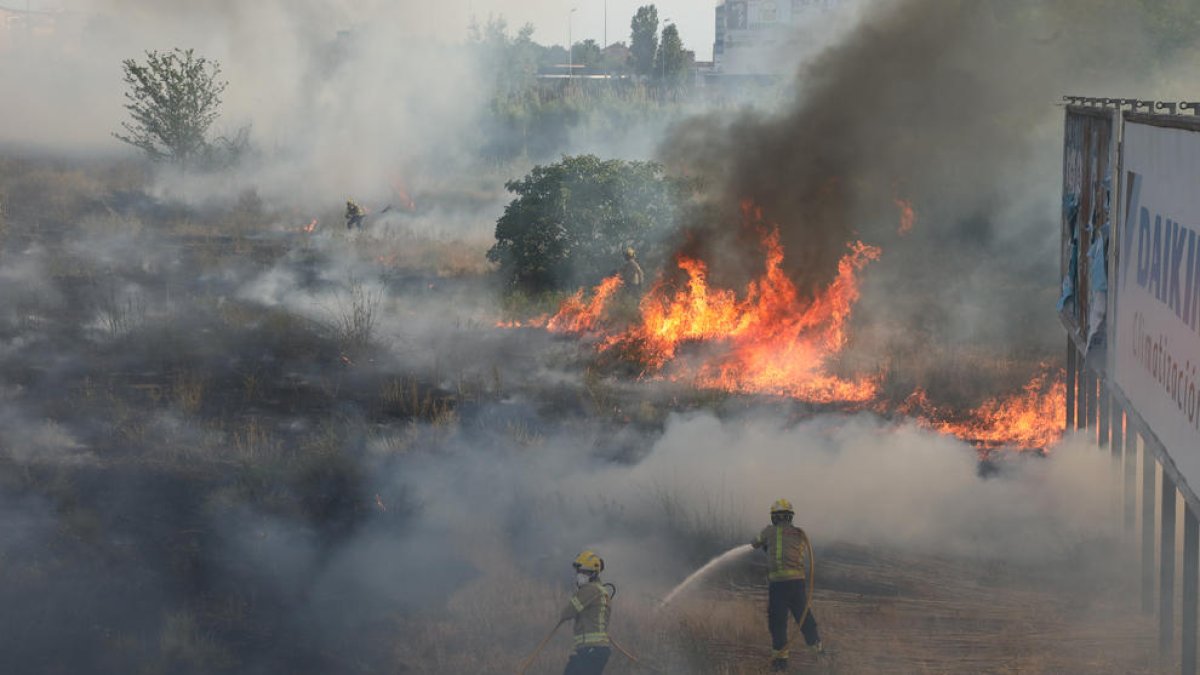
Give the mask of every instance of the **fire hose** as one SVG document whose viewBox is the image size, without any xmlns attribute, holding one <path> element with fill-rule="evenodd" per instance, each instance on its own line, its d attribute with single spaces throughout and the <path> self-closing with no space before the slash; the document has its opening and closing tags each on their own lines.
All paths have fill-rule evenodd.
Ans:
<svg viewBox="0 0 1200 675">
<path fill-rule="evenodd" d="M 528 669 L 540 654 L 546 645 L 559 628 L 566 621 L 564 620 L 556 624 L 553 628 L 542 640 L 531 654 L 525 660 L 518 671 L 518 675 L 524 675 Z M 630 660 L 633 664 L 641 664 L 640 660 L 617 642 L 616 640 L 609 636 L 609 642 L 614 648 Z"/>
<path fill-rule="evenodd" d="M 517 675 L 524 675 L 533 662 L 541 652 L 558 629 L 567 620 L 560 620 L 537 646 L 535 650 L 526 659 L 522 664 Z"/>
<path fill-rule="evenodd" d="M 518 671 L 518 675 L 524 675 L 528 669 L 540 654 L 561 625 L 569 619 L 563 619 L 558 622 L 542 640 L 535 649 L 525 660 Z M 609 641 L 612 646 L 631 661 L 632 663 L 640 665 L 640 660 L 622 646 L 613 638 L 609 635 Z M 616 586 L 610 583 L 607 583 L 603 585 L 610 590 L 609 595 L 610 599 L 616 595 Z"/>
</svg>

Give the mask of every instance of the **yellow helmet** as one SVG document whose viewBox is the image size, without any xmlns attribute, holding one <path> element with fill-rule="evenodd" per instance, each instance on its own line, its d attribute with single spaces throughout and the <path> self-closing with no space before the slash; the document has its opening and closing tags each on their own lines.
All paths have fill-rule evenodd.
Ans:
<svg viewBox="0 0 1200 675">
<path fill-rule="evenodd" d="M 627 247 L 624 252 L 624 258 L 632 260 L 636 255 L 636 250 L 632 247 Z"/>
<path fill-rule="evenodd" d="M 578 555 L 573 563 L 573 567 L 578 571 L 597 574 L 604 570 L 604 562 L 593 550 L 585 550 Z"/>
<path fill-rule="evenodd" d="M 785 498 L 780 498 L 772 504 L 770 512 L 771 514 L 784 513 L 794 514 L 794 509 L 792 503 Z"/>
</svg>

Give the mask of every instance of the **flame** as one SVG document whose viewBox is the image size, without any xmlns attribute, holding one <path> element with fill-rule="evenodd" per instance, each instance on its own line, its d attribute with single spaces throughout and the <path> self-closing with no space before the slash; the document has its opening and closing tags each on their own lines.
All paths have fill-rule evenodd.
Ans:
<svg viewBox="0 0 1200 675">
<path fill-rule="evenodd" d="M 843 406 L 847 409 L 870 408 L 881 414 L 914 417 L 921 426 L 971 442 L 982 454 L 998 448 L 1045 450 L 1059 441 L 1065 426 L 1065 376 L 1047 365 L 1015 395 L 990 398 L 973 411 L 936 406 L 921 388 L 900 402 L 881 395 L 882 372 L 853 375 L 838 372 L 838 359 L 850 341 L 848 322 L 860 295 L 859 274 L 882 254 L 880 248 L 857 241 L 848 245 L 832 281 L 811 298 L 802 296 L 783 268 L 784 254 L 778 229 L 760 229 L 765 271 L 742 290 L 713 287 L 705 261 L 680 255 L 675 262 L 685 281 L 676 284 L 660 276 L 638 305 L 638 317 L 630 326 L 615 326 L 604 318 L 621 285 L 619 276 L 605 278 L 587 297 L 583 288 L 564 300 L 554 316 L 496 323 L 497 327 L 542 327 L 552 332 L 594 335 L 596 349 L 639 363 L 645 375 L 690 383 L 699 388 L 738 393 L 783 396 L 807 402 Z M 911 228 L 915 216 L 909 203 L 903 201 L 902 225 Z"/>
<path fill-rule="evenodd" d="M 705 262 L 681 256 L 676 262 L 689 281 L 673 292 L 661 278 L 640 304 L 641 321 L 625 332 L 607 337 L 600 345 L 601 350 L 618 349 L 639 359 L 650 372 L 670 367 L 668 375 L 673 380 L 691 379 L 699 387 L 733 392 L 781 395 L 813 402 L 865 402 L 877 397 L 879 380 L 872 376 L 849 379 L 831 373 L 833 362 L 848 342 L 846 323 L 859 296 L 857 272 L 881 254 L 880 249 L 855 241 L 839 263 L 837 276 L 829 287 L 812 299 L 803 299 L 782 268 L 784 253 L 777 228 L 763 234 L 762 242 L 766 251 L 765 274 L 750 282 L 743 298 L 733 290 L 710 288 Z M 719 346 L 719 354 L 696 365 L 676 362 L 681 346 L 702 342 Z"/>
<path fill-rule="evenodd" d="M 1036 375 L 1016 393 L 1008 396 L 989 398 L 978 407 L 965 413 L 940 408 L 931 404 L 925 391 L 917 389 L 896 411 L 918 418 L 923 426 L 968 441 L 982 451 L 1005 447 L 1020 450 L 1043 450 L 1056 444 L 1062 437 L 1066 423 L 1066 386 L 1064 373 L 1043 364 L 1042 371 Z"/>
<path fill-rule="evenodd" d="M 318 224 L 318 218 L 313 218 L 307 226 L 303 226 L 300 228 L 300 232 L 312 234 L 316 229 Z"/>
<path fill-rule="evenodd" d="M 896 196 L 893 201 L 900 211 L 900 224 L 896 232 L 902 236 L 909 234 L 915 225 L 916 215 L 915 210 L 911 202 L 905 199 Z"/>
<path fill-rule="evenodd" d="M 399 175 L 394 175 L 392 182 L 392 186 L 396 195 L 401 203 L 401 207 L 408 211 L 415 211 L 416 208 L 404 181 Z"/>
<path fill-rule="evenodd" d="M 619 274 L 604 279 L 594 290 L 592 299 L 585 303 L 583 299 L 584 292 L 581 288 L 562 302 L 557 313 L 545 324 L 548 331 L 560 333 L 581 333 L 591 331 L 597 328 L 609 301 L 623 283 Z"/>
</svg>

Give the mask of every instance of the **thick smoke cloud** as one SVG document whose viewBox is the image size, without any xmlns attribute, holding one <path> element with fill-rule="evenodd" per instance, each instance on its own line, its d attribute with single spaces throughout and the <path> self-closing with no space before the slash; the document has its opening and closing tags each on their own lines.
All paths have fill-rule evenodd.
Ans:
<svg viewBox="0 0 1200 675">
<path fill-rule="evenodd" d="M 644 448 L 645 458 L 633 465 L 603 459 L 614 441 L 600 428 L 554 433 L 537 452 L 470 441 L 450 458 L 439 458 L 398 477 L 422 506 L 426 532 L 456 532 L 452 539 L 469 542 L 481 532 L 503 532 L 511 555 L 552 575 L 575 550 L 594 545 L 603 550 L 611 565 L 642 592 L 663 595 L 684 571 L 724 547 L 744 543 L 766 523 L 766 507 L 780 495 L 792 499 L 803 524 L 822 545 L 845 543 L 888 550 L 1020 564 L 1052 564 L 1070 558 L 1078 548 L 1108 537 L 1108 459 L 1082 442 L 1066 442 L 1048 458 L 1012 458 L 993 477 L 982 477 L 974 450 L 962 442 L 908 425 L 896 426 L 869 415 L 822 417 L 790 426 L 769 415 L 726 419 L 704 413 L 671 417 L 662 433 L 632 439 Z"/>
<path fill-rule="evenodd" d="M 712 114 L 684 124 L 660 147 L 667 162 L 707 178 L 718 218 L 694 226 L 704 232 L 687 241 L 717 263 L 717 279 L 740 279 L 762 267 L 754 229 L 737 227 L 740 203 L 748 201 L 762 208 L 766 222 L 779 224 L 793 276 L 810 292 L 827 284 L 848 242 L 860 238 L 884 248 L 883 258 L 867 270 L 858 342 L 862 352 L 882 360 L 904 360 L 932 340 L 944 346 L 987 344 L 1046 353 L 1056 341 L 1053 288 L 1058 258 L 1061 110 L 1056 105 L 1066 93 L 1154 97 L 1171 93 L 1147 74 L 1161 56 L 1141 14 L 1130 3 L 1052 2 L 974 2 L 913 0 L 871 3 L 845 39 L 804 64 L 795 81 L 795 98 L 779 113 Z M 916 207 L 913 233 L 900 237 L 901 199 Z"/>
</svg>

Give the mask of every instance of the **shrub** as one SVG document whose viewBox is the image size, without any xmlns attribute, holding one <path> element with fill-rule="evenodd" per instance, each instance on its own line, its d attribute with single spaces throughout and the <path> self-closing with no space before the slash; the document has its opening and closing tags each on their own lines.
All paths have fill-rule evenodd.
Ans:
<svg viewBox="0 0 1200 675">
<path fill-rule="evenodd" d="M 659 241 L 672 223 L 682 184 L 665 176 L 663 166 L 652 162 L 602 160 L 592 155 L 566 157 L 559 163 L 535 167 L 525 178 L 506 183 L 507 190 L 518 195 L 506 208 L 495 229 L 496 244 L 487 252 L 488 259 L 500 265 L 500 272 L 512 288 L 535 293 L 575 286 L 582 282 L 590 283 L 615 272 L 621 262 L 621 250 L 631 246 L 643 252 Z"/>
</svg>

